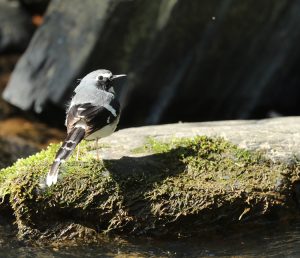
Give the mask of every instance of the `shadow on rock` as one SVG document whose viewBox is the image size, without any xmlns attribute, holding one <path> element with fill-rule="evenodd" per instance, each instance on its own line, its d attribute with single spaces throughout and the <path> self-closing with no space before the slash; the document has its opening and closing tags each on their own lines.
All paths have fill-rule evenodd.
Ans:
<svg viewBox="0 0 300 258">
<path fill-rule="evenodd" d="M 104 164 L 119 187 L 120 193 L 124 197 L 123 204 L 127 209 L 125 213 L 127 217 L 126 225 L 121 225 L 120 229 L 132 230 L 133 233 L 141 234 L 154 228 L 158 218 L 153 207 L 153 200 L 157 197 L 150 192 L 157 186 L 163 183 L 163 181 L 169 177 L 175 177 L 184 171 L 186 166 L 183 162 L 181 157 L 192 154 L 193 152 L 192 148 L 182 147 L 178 147 L 167 152 L 153 154 L 140 157 L 129 157 L 125 156 L 118 160 L 104 160 Z M 149 224 L 146 227 L 145 224 Z"/>
</svg>

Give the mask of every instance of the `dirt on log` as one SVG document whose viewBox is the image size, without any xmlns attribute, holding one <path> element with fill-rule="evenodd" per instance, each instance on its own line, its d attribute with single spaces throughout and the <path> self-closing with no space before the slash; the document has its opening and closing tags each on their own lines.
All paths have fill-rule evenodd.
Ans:
<svg viewBox="0 0 300 258">
<path fill-rule="evenodd" d="M 96 161 L 92 144 L 85 142 L 81 143 L 79 162 L 73 157 L 61 167 L 61 175 L 57 184 L 49 188 L 45 187 L 45 176 L 54 158 L 58 145 L 51 145 L 48 149 L 26 159 L 19 160 L 11 167 L 2 170 L 0 176 L 0 197 L 2 201 L 0 205 L 1 214 L 14 215 L 19 236 L 23 238 L 58 241 L 74 239 L 95 240 L 102 232 L 131 235 L 174 236 L 190 236 L 230 226 L 241 226 L 270 219 L 283 219 L 298 216 L 299 168 L 298 160 L 300 139 L 300 118 L 291 117 L 258 121 L 233 121 L 205 123 L 188 123 L 125 129 L 103 140 L 101 148 L 102 160 Z"/>
</svg>

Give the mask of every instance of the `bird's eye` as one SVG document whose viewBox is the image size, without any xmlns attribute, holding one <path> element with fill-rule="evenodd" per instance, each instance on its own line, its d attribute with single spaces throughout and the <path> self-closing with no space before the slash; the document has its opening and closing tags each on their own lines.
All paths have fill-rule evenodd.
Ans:
<svg viewBox="0 0 300 258">
<path fill-rule="evenodd" d="M 99 80 L 103 81 L 101 80 L 103 80 L 103 76 L 99 76 L 98 79 Z"/>
</svg>

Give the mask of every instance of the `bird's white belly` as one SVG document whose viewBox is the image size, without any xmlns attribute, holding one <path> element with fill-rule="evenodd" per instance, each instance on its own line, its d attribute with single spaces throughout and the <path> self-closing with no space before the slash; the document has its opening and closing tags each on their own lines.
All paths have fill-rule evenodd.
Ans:
<svg viewBox="0 0 300 258">
<path fill-rule="evenodd" d="M 119 121 L 119 117 L 116 118 L 114 122 L 105 126 L 99 130 L 93 133 L 84 139 L 89 140 L 93 140 L 103 138 L 108 136 L 112 134 L 115 130 Z"/>
</svg>

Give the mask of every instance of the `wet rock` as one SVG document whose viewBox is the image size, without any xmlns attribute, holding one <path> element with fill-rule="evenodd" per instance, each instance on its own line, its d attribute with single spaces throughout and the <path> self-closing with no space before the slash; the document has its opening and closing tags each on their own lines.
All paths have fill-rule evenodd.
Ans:
<svg viewBox="0 0 300 258">
<path fill-rule="evenodd" d="M 32 145 L 36 146 L 36 148 L 40 149 L 49 145 L 50 142 L 57 142 L 63 139 L 66 133 L 58 129 L 49 127 L 45 124 L 27 119 L 19 117 L 13 117 L 15 118 L 10 118 L 0 121 L 0 137 L 6 137 L 8 138 L 13 137 L 17 137 L 22 139 Z"/>
<path fill-rule="evenodd" d="M 28 45 L 34 30 L 34 27 L 31 21 L 30 15 L 20 8 L 20 7 L 16 1 L 8 1 L 2 0 L 0 3 L 0 53 L 9 52 L 15 52 L 19 53 L 25 50 Z"/>
<path fill-rule="evenodd" d="M 16 161 L 21 158 L 25 158 L 39 151 L 46 146 L 51 142 L 57 142 L 63 139 L 64 133 L 60 130 L 48 127 L 44 124 L 36 122 L 31 121 L 23 118 L 11 118 L 0 121 L 0 167 L 3 168 L 12 165 Z"/>
<path fill-rule="evenodd" d="M 39 151 L 39 148 L 31 144 L 28 144 L 28 142 L 17 137 L 11 137 L 9 138 L 5 137 L 1 137 L 0 140 L 0 168 L 4 168 L 9 166 L 11 165 L 18 160 L 18 159 L 27 157 Z"/>
<path fill-rule="evenodd" d="M 150 235 L 154 236 L 169 235 L 175 236 L 204 234 L 230 226 L 239 228 L 258 222 L 265 222 L 269 219 L 285 219 L 297 216 L 298 206 L 298 199 L 299 165 L 298 161 L 300 138 L 299 128 L 300 118 L 291 117 L 257 121 L 230 121 L 203 123 L 186 123 L 144 127 L 121 130 L 101 141 L 102 162 L 95 159 L 94 151 L 89 143 L 81 143 L 79 162 L 73 157 L 61 167 L 61 175 L 57 185 L 46 189 L 43 182 L 59 146 L 54 145 L 32 157 L 19 161 L 12 167 L 2 170 L 0 176 L 0 198 L 8 200 L 16 219 L 20 237 L 44 241 L 75 238 L 94 241 L 100 232 L 110 232 L 118 234 Z"/>
</svg>

